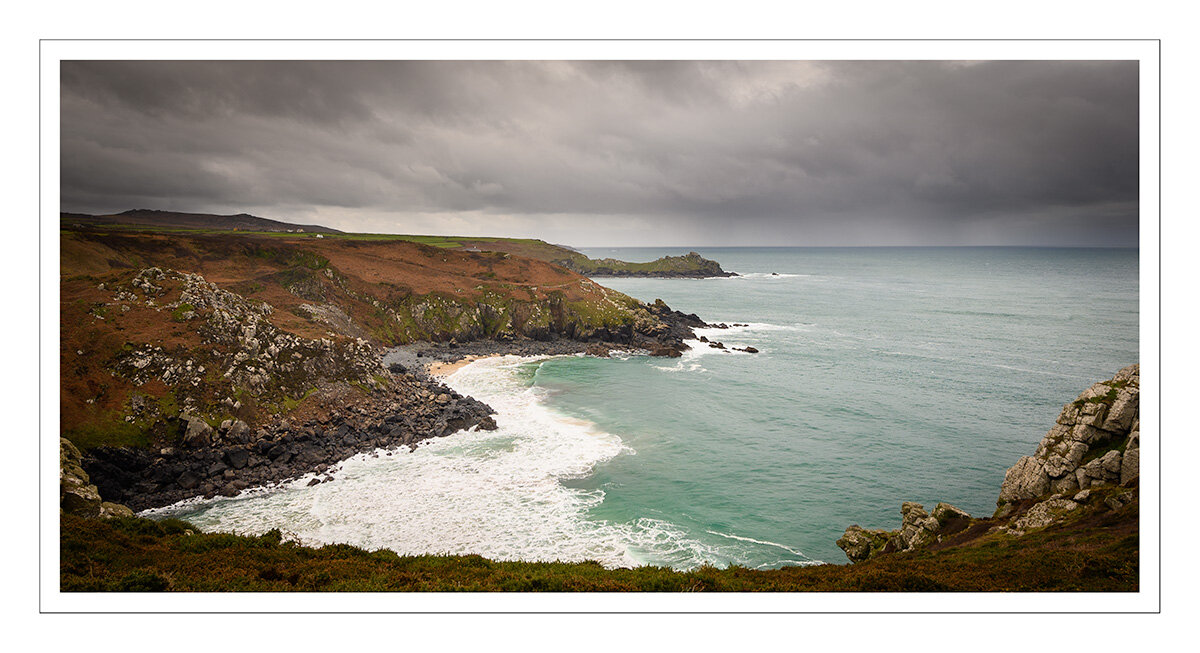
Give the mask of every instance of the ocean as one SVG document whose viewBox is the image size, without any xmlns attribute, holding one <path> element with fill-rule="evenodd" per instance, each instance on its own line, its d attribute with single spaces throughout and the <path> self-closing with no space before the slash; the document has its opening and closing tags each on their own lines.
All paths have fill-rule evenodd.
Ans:
<svg viewBox="0 0 1200 653">
<path fill-rule="evenodd" d="M 729 347 L 754 346 L 760 354 L 721 351 L 697 342 L 682 358 L 500 357 L 472 362 L 447 379 L 447 384 L 496 408 L 497 431 L 461 433 L 407 449 L 356 456 L 340 464 L 334 481 L 306 488 L 307 477 L 285 487 L 157 509 L 150 516 L 182 516 L 204 529 L 257 534 L 276 527 L 305 544 L 345 543 L 406 553 L 473 553 L 505 560 L 596 560 L 609 567 L 649 564 L 688 569 L 707 564 L 765 568 L 847 561 L 834 542 L 848 525 L 896 528 L 901 501 L 948 502 L 978 516 L 991 515 L 1005 470 L 1033 449 L 1063 406 L 1085 388 L 1139 359 L 1138 250 L 1134 249 L 966 248 L 694 248 L 742 276 L 726 279 L 597 279 L 600 283 L 648 302 L 660 297 L 672 307 L 713 322 L 749 324 L 698 332 Z M 583 249 L 589 256 L 645 261 L 688 248 Z"/>
</svg>

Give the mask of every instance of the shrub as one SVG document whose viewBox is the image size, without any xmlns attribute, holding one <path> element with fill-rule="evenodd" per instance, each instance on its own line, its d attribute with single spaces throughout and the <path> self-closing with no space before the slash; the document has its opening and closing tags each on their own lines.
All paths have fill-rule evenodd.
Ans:
<svg viewBox="0 0 1200 653">
<path fill-rule="evenodd" d="M 113 584 L 110 590 L 115 591 L 138 592 L 159 592 L 166 591 L 170 585 L 169 581 L 156 573 L 151 571 L 139 569 L 129 572 Z"/>
</svg>

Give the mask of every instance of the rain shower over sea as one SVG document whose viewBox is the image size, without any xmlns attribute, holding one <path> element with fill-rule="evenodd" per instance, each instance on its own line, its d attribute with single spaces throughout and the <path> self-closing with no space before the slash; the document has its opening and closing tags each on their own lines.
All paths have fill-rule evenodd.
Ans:
<svg viewBox="0 0 1200 653">
<path fill-rule="evenodd" d="M 447 377 L 446 384 L 497 409 L 495 431 L 464 432 L 424 442 L 417 449 L 359 455 L 341 463 L 333 481 L 306 488 L 304 481 L 234 497 L 188 502 L 150 513 L 184 517 L 204 529 L 258 534 L 276 527 L 307 544 L 344 543 L 405 553 L 473 553 L 504 560 L 596 560 L 607 566 L 659 565 L 688 569 L 705 563 L 763 568 L 846 561 L 834 542 L 848 525 L 895 528 L 901 501 L 949 502 L 976 515 L 990 515 L 1006 468 L 1032 451 L 1063 405 L 1086 387 L 1139 359 L 1137 249 L 967 248 L 710 248 L 696 250 L 742 276 L 726 279 L 597 279 L 600 283 L 648 302 L 657 298 L 712 323 L 745 323 L 749 326 L 697 331 L 728 346 L 753 346 L 760 354 L 720 351 L 695 341 L 682 358 L 500 357 L 477 360 Z M 644 261 L 693 249 L 584 249 L 589 256 Z"/>
</svg>

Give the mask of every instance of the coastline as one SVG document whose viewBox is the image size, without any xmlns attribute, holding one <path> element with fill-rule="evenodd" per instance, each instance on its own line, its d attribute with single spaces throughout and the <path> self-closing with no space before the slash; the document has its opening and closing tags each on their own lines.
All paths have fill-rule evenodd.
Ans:
<svg viewBox="0 0 1200 653">
<path fill-rule="evenodd" d="M 494 353 L 495 354 L 475 355 L 467 355 L 462 358 L 452 362 L 435 362 L 427 363 L 426 368 L 427 372 L 433 377 L 441 379 L 445 379 L 474 361 L 489 358 L 497 357 L 502 354 Z"/>
<path fill-rule="evenodd" d="M 427 488 L 427 499 L 438 504 L 443 515 L 456 514 L 461 531 L 486 537 L 502 532 L 516 541 L 553 541 L 553 547 L 532 555 L 502 546 L 486 549 L 469 540 L 450 538 L 419 523 L 408 526 L 418 537 L 401 538 L 402 546 L 388 546 L 373 536 L 378 527 L 372 523 L 365 537 L 347 538 L 344 521 L 332 532 L 319 528 L 315 537 L 289 533 L 287 517 L 263 505 L 241 504 L 253 514 L 270 514 L 280 523 L 230 529 L 162 512 L 151 520 L 84 520 L 70 514 L 61 515 L 63 532 L 71 535 L 61 583 L 65 591 L 166 589 L 200 591 L 228 590 L 207 570 L 219 569 L 222 577 L 244 578 L 246 589 L 275 591 L 394 590 L 625 591 L 854 591 L 858 592 L 997 591 L 1138 591 L 1137 483 L 1114 486 L 1103 482 L 1073 497 L 1074 504 L 1055 495 L 1027 509 L 1018 523 L 1031 532 L 1005 531 L 1006 517 L 939 516 L 955 508 L 939 504 L 933 513 L 940 527 L 933 536 L 909 522 L 925 514 L 917 504 L 903 504 L 904 526 L 890 533 L 851 528 L 846 533 L 864 532 L 892 539 L 924 535 L 919 551 L 884 551 L 849 564 L 812 563 L 778 568 L 675 566 L 595 555 L 596 543 L 580 550 L 581 539 L 563 539 L 561 527 L 554 538 L 530 538 L 528 529 L 547 523 L 539 518 L 517 519 L 494 510 L 498 505 L 560 506 L 552 502 L 505 502 L 477 505 L 475 514 L 458 515 L 467 502 L 444 494 L 445 485 Z M 464 444 L 443 442 L 413 454 L 360 459 L 347 477 L 360 477 L 370 465 L 395 473 L 397 464 L 448 461 L 447 452 L 459 452 Z M 342 508 L 350 501 L 367 514 L 386 508 L 403 517 L 392 522 L 406 524 L 423 512 L 395 502 L 406 490 L 387 496 L 341 487 Z M 333 487 L 273 494 L 310 497 L 311 505 L 339 505 Z M 253 551 L 255 560 L 270 560 L 267 572 L 245 575 L 240 551 Z M 482 498 L 497 496 L 495 478 L 484 474 L 473 485 Z M 512 367 L 488 357 L 465 362 L 460 371 L 477 362 L 483 369 Z M 1133 415 L 1118 397 L 1112 419 L 1123 422 Z M 466 447 L 507 438 L 480 434 L 467 438 Z M 1038 505 L 1063 504 L 1062 513 L 1038 513 Z M 96 559 L 78 554 L 82 541 L 100 553 Z M 708 531 L 725 538 L 781 547 L 773 543 Z M 508 486 L 518 490 L 536 486 L 525 478 Z M 135 577 L 127 570 L 143 568 L 153 559 L 151 571 Z M 481 470 L 451 463 L 469 478 Z M 409 487 L 425 485 L 430 478 L 409 478 Z M 1122 381 L 1130 372 L 1124 369 L 1110 383 Z M 528 449 L 524 445 L 509 449 L 510 454 Z M 485 464 L 496 456 L 475 456 Z M 270 494 L 247 497 L 253 503 Z M 472 386 L 455 384 L 460 393 Z M 135 580 L 157 586 L 130 585 Z M 378 484 L 393 489 L 395 481 Z"/>
<path fill-rule="evenodd" d="M 228 420 L 215 427 L 196 420 L 187 423 L 188 434 L 183 445 L 149 449 L 99 447 L 88 452 L 82 464 L 105 500 L 125 505 L 136 512 L 169 506 L 190 498 L 234 497 L 249 489 L 276 487 L 313 473 L 311 485 L 332 481 L 332 467 L 358 454 L 404 446 L 415 448 L 419 442 L 474 428 L 494 430 L 493 408 L 446 386 L 442 380 L 472 361 L 501 355 L 542 356 L 588 353 L 599 357 L 628 346 L 596 339 L 587 341 L 555 337 L 544 340 L 531 339 L 421 342 L 375 352 L 376 361 L 390 382 L 377 382 L 366 397 L 359 396 L 351 389 L 328 383 L 316 388 L 320 407 L 281 417 L 269 424 L 252 429 L 240 421 Z M 693 329 L 709 326 L 697 317 L 670 310 L 664 303 L 653 306 L 666 323 L 662 333 L 644 340 L 655 348 L 646 352 L 651 355 L 678 356 L 695 337 Z M 186 444 L 195 429 L 196 440 Z"/>
<path fill-rule="evenodd" d="M 546 406 L 544 393 L 531 392 L 516 369 L 548 356 L 463 356 L 454 363 L 455 375 L 446 386 L 452 393 L 479 398 L 495 409 L 496 430 L 464 432 L 405 451 L 380 451 L 351 457 L 336 467 L 336 484 L 293 485 L 281 492 L 245 492 L 235 502 L 195 501 L 153 510 L 151 518 L 179 517 L 207 532 L 237 532 L 256 536 L 275 528 L 291 533 L 304 546 L 345 545 L 393 551 L 401 555 L 474 554 L 511 562 L 598 561 L 608 568 L 632 568 L 644 563 L 635 551 L 655 543 L 663 531 L 590 519 L 588 512 L 604 496 L 560 481 L 589 474 L 596 465 L 629 450 L 618 435 L 601 430 L 595 423 L 567 416 Z M 307 517 L 334 508 L 341 515 L 332 522 Z M 430 367 L 448 365 L 431 361 Z"/>
<path fill-rule="evenodd" d="M 330 481 L 332 467 L 356 454 L 405 446 L 412 448 L 419 442 L 472 428 L 494 429 L 493 409 L 482 402 L 458 393 L 426 375 L 392 374 L 388 387 L 375 388 L 366 398 L 351 390 L 330 385 L 320 389 L 329 404 L 300 415 L 288 417 L 253 431 L 241 423 L 227 424 L 212 430 L 210 444 L 196 447 L 177 446 L 158 449 L 100 448 L 87 452 L 83 466 L 105 500 L 125 505 L 136 512 L 168 506 L 190 498 L 234 497 L 248 489 L 278 486 L 313 473 L 312 485 Z"/>
</svg>

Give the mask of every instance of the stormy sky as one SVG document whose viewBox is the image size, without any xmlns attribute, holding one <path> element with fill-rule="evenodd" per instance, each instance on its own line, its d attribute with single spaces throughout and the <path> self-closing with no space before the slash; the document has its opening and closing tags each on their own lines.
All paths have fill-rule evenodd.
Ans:
<svg viewBox="0 0 1200 653">
<path fill-rule="evenodd" d="M 1136 62 L 1032 61 L 968 62 L 667 62 L 183 62 L 64 61 L 61 65 L 61 209 L 101 214 L 139 208 L 256 215 L 353 231 L 535 237 L 570 245 L 1010 245 L 1137 246 L 1138 242 L 1138 70 Z"/>
</svg>

